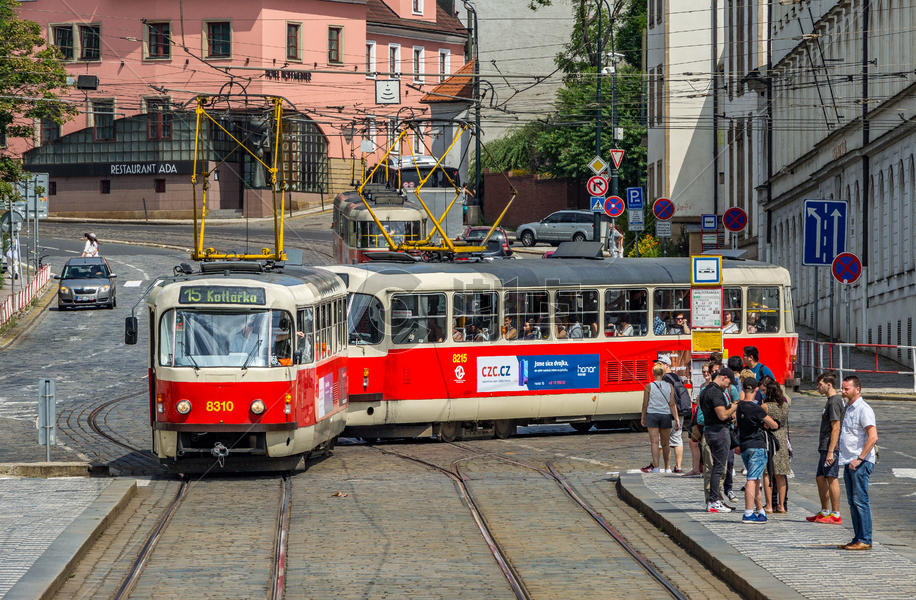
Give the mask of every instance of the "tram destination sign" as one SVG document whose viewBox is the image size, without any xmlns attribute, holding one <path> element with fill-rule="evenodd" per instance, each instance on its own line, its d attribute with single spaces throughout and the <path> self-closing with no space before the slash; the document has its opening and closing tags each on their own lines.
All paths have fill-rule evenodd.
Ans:
<svg viewBox="0 0 916 600">
<path fill-rule="evenodd" d="M 179 304 L 231 304 L 254 305 L 266 305 L 265 289 L 261 288 L 230 286 L 213 286 L 199 285 L 197 286 L 185 286 L 180 289 Z"/>
</svg>

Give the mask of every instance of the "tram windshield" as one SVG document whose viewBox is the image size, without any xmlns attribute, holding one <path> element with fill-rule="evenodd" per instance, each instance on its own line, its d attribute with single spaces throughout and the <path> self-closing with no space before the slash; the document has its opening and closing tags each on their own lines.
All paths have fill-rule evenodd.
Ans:
<svg viewBox="0 0 916 600">
<path fill-rule="evenodd" d="M 160 322 L 160 336 L 159 361 L 162 366 L 203 368 L 208 367 L 234 367 L 241 368 L 291 365 L 293 347 L 292 318 L 286 311 L 270 310 L 234 312 L 178 309 L 170 309 L 164 314 Z"/>
<path fill-rule="evenodd" d="M 382 223 L 389 236 L 397 243 L 416 240 L 420 238 L 421 225 L 420 221 L 396 221 L 387 220 Z M 358 248 L 380 248 L 389 246 L 387 241 L 379 228 L 374 221 L 362 221 L 357 223 L 358 227 Z"/>
</svg>

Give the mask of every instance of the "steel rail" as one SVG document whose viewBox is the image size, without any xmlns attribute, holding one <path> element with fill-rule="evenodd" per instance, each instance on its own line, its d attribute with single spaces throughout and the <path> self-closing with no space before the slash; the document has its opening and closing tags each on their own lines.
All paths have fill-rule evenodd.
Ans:
<svg viewBox="0 0 916 600">
<path fill-rule="evenodd" d="M 150 556 L 158 543 L 162 533 L 165 529 L 180 505 L 186 496 L 189 485 L 187 480 L 183 480 L 176 495 L 154 528 L 141 549 L 130 570 L 113 597 L 114 600 L 127 599 L 133 590 Z"/>
<path fill-rule="evenodd" d="M 141 395 L 146 392 L 137 392 L 128 394 L 101 403 L 91 410 L 87 418 L 87 423 L 91 430 L 98 435 L 111 442 L 126 449 L 143 454 L 145 451 L 115 438 L 112 434 L 106 433 L 98 423 L 98 418 L 101 411 L 110 406 L 121 401 Z M 154 460 L 147 455 L 150 460 Z"/>
<path fill-rule="evenodd" d="M 471 458 L 482 458 L 486 457 L 535 471 L 547 478 L 553 480 L 570 498 L 574 502 L 589 514 L 593 520 L 621 546 L 646 572 L 669 592 L 673 598 L 680 600 L 687 600 L 686 596 L 667 578 L 663 575 L 644 557 L 596 511 L 584 500 L 577 493 L 567 481 L 563 475 L 556 470 L 551 462 L 546 462 L 547 470 L 514 460 L 495 453 L 483 452 L 459 443 L 452 443 L 452 445 L 467 451 L 475 452 L 479 455 Z"/>
<path fill-rule="evenodd" d="M 380 448 L 371 444 L 368 446 L 383 454 L 391 455 L 420 464 L 433 469 L 449 477 L 455 484 L 499 567 L 516 597 L 520 600 L 530 600 L 531 596 L 522 579 L 494 537 L 483 515 L 466 485 L 464 479 L 456 470 L 450 470 L 428 461 L 390 450 Z M 453 463 L 453 469 L 457 461 Z"/>
<path fill-rule="evenodd" d="M 280 600 L 284 597 L 285 591 L 286 557 L 288 536 L 290 521 L 290 510 L 292 489 L 290 475 L 283 475 L 283 494 L 280 501 L 277 518 L 277 525 L 274 543 L 273 556 L 271 571 L 271 588 L 268 596 L 270 600 Z"/>
</svg>

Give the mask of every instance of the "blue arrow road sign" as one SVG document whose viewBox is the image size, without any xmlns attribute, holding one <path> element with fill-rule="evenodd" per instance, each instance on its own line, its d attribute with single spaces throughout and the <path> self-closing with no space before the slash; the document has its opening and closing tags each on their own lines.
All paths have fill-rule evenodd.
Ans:
<svg viewBox="0 0 916 600">
<path fill-rule="evenodd" d="M 638 210 L 643 209 L 643 189 L 640 187 L 631 187 L 626 189 L 627 209 Z"/>
<path fill-rule="evenodd" d="M 591 212 L 604 212 L 604 208 L 605 196 L 591 196 L 590 198 Z"/>
<path fill-rule="evenodd" d="M 827 200 L 804 200 L 804 248 L 803 265 L 830 266 L 838 254 L 845 252 L 846 246 L 847 216 L 848 206 L 846 202 Z"/>
</svg>

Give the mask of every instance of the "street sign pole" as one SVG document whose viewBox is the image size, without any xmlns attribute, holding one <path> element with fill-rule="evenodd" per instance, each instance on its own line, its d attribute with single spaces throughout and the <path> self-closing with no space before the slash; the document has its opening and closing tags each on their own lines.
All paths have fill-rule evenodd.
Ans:
<svg viewBox="0 0 916 600">
<path fill-rule="evenodd" d="M 46 461 L 50 463 L 51 450 L 51 446 L 56 443 L 56 406 L 55 381 L 51 379 L 40 379 L 38 386 L 39 397 L 38 408 L 38 429 L 39 445 L 46 445 Z"/>
<path fill-rule="evenodd" d="M 818 267 L 814 265 L 815 273 L 815 277 L 814 290 L 815 294 L 814 307 L 814 340 L 817 341 L 818 337 L 818 328 L 819 306 L 819 278 Z"/>
</svg>

